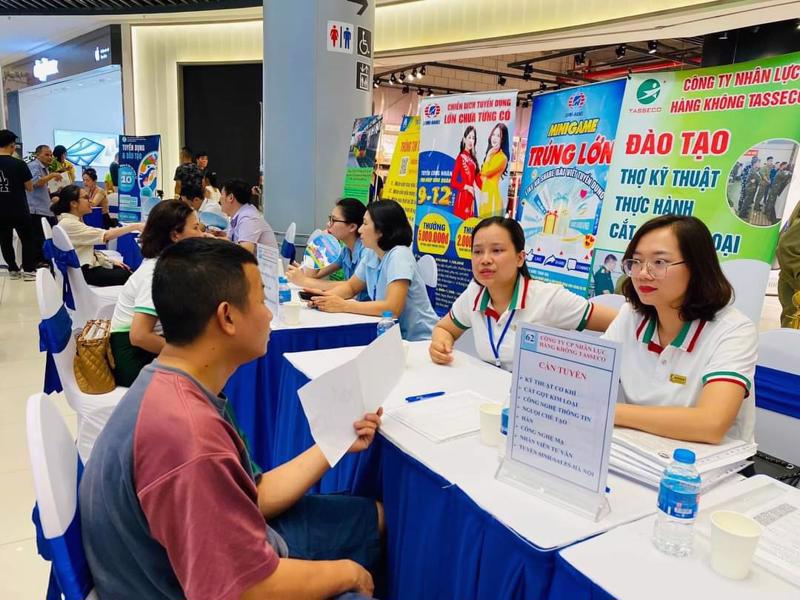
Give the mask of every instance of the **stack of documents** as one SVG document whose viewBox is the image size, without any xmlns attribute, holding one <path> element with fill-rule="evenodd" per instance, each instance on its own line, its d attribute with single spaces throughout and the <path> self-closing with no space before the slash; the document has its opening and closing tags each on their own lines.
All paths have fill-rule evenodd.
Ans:
<svg viewBox="0 0 800 600">
<path fill-rule="evenodd" d="M 492 401 L 472 391 L 466 390 L 442 395 L 437 397 L 410 403 L 391 412 L 391 417 L 424 436 L 434 442 L 441 442 L 477 432 L 480 428 L 480 405 L 493 402 Z"/>
<path fill-rule="evenodd" d="M 696 467 L 701 476 L 703 492 L 734 475 L 751 463 L 748 459 L 756 453 L 757 444 L 725 438 L 722 443 L 715 445 L 674 440 L 635 430 L 615 427 L 613 434 L 609 466 L 610 470 L 653 487 L 658 487 L 664 469 L 672 460 L 673 451 L 677 448 L 685 448 L 694 452 L 696 457 Z"/>
</svg>

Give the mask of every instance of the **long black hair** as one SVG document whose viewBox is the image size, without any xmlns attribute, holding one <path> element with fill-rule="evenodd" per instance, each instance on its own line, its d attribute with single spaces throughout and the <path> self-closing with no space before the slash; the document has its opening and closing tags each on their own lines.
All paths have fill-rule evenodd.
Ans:
<svg viewBox="0 0 800 600">
<path fill-rule="evenodd" d="M 70 184 L 61 189 L 58 193 L 58 200 L 50 206 L 53 214 L 58 215 L 70 212 L 71 207 L 71 203 L 79 201 L 81 188 L 74 184 Z"/>
<path fill-rule="evenodd" d="M 487 142 L 487 149 L 484 158 L 484 163 L 492 147 L 491 138 L 495 130 L 499 128 L 501 133 L 500 151 L 502 151 L 506 157 L 506 165 L 504 170 L 501 175 L 501 177 L 506 175 L 508 172 L 508 164 L 510 156 L 509 134 L 507 126 L 502 123 L 497 123 L 491 130 Z"/>
<path fill-rule="evenodd" d="M 399 245 L 410 246 L 413 238 L 413 233 L 404 209 L 395 200 L 384 200 L 371 203 L 366 208 L 374 225 L 376 232 L 380 232 L 381 236 L 378 240 L 378 246 L 386 252 Z"/>
<path fill-rule="evenodd" d="M 477 131 L 475 127 L 470 124 L 465 130 L 460 142 L 460 153 L 463 153 L 465 149 L 465 144 L 464 140 L 470 133 L 474 133 L 475 141 L 472 148 L 469 153 L 477 168 L 478 164 L 477 158 L 475 154 L 475 148 L 477 144 Z"/>
<path fill-rule="evenodd" d="M 733 297 L 733 288 L 722 271 L 709 229 L 701 220 L 693 216 L 664 215 L 649 220 L 638 228 L 628 246 L 623 257 L 623 261 L 632 258 L 643 236 L 651 232 L 666 227 L 670 227 L 677 239 L 682 258 L 690 273 L 690 278 L 682 304 L 679 310 L 680 318 L 685 321 L 700 319 L 711 321 L 719 310 L 727 306 Z M 651 318 L 657 318 L 657 313 L 655 307 L 641 303 L 630 276 L 622 285 L 622 293 L 636 311 Z"/>
<path fill-rule="evenodd" d="M 525 251 L 525 238 L 523 230 L 520 224 L 514 219 L 498 216 L 494 216 L 483 219 L 473 228 L 472 235 L 472 241 L 473 247 L 476 235 L 479 231 L 494 225 L 501 227 L 507 231 L 517 253 Z M 528 269 L 527 265 L 524 261 L 518 268 L 518 272 L 523 278 L 528 279 L 532 278 Z"/>
</svg>

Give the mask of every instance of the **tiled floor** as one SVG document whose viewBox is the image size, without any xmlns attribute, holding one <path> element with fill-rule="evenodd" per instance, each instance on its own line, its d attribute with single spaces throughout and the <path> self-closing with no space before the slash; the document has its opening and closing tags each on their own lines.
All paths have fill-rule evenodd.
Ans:
<svg viewBox="0 0 800 600">
<path fill-rule="evenodd" d="M 42 600 L 45 595 L 49 571 L 48 565 L 36 554 L 34 529 L 30 519 L 34 496 L 25 433 L 25 404 L 28 396 L 42 390 L 44 355 L 38 351 L 38 329 L 39 315 L 33 282 L 13 281 L 0 275 L 0 599 L 19 600 Z M 75 432 L 75 415 L 61 394 L 53 397 L 72 431 Z"/>
<path fill-rule="evenodd" d="M 49 573 L 47 564 L 36 555 L 34 532 L 30 519 L 34 498 L 25 434 L 25 404 L 28 396 L 42 390 L 44 358 L 38 351 L 38 327 L 39 316 L 35 294 L 35 284 L 31 282 L 13 281 L 0 276 L 0 600 L 43 600 Z M 776 298 L 767 298 L 760 326 L 761 330 L 777 328 L 780 309 Z M 75 431 L 75 415 L 61 394 L 53 397 L 73 432 Z"/>
</svg>

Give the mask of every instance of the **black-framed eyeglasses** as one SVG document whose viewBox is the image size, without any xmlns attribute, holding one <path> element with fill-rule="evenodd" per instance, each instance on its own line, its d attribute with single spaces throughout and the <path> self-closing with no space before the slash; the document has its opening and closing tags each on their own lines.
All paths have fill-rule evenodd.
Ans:
<svg viewBox="0 0 800 600">
<path fill-rule="evenodd" d="M 345 220 L 337 219 L 332 215 L 328 215 L 328 223 L 341 223 L 345 224 L 349 223 Z"/>
<path fill-rule="evenodd" d="M 637 276 L 641 274 L 643 267 L 655 279 L 661 279 L 665 278 L 669 267 L 681 264 L 685 264 L 685 261 L 668 262 L 662 259 L 657 259 L 653 261 L 642 261 L 638 259 L 626 259 L 622 261 L 622 268 L 624 273 L 629 276 Z"/>
</svg>

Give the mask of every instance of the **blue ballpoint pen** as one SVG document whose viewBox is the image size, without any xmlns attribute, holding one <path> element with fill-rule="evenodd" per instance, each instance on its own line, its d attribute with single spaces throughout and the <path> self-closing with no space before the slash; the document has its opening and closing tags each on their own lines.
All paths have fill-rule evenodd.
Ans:
<svg viewBox="0 0 800 600">
<path fill-rule="evenodd" d="M 434 397 L 440 396 L 445 394 L 447 392 L 441 391 L 437 391 L 419 395 L 406 397 L 405 400 L 408 402 L 414 402 Z"/>
</svg>

